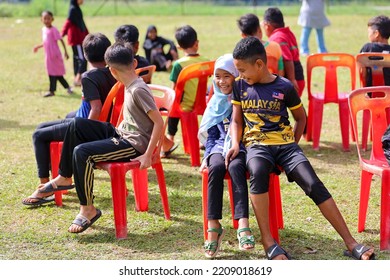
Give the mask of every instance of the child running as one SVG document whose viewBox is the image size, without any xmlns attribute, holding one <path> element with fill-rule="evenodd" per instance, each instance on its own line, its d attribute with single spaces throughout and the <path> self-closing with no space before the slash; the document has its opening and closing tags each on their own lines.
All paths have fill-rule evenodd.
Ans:
<svg viewBox="0 0 390 280">
<path fill-rule="evenodd" d="M 247 165 L 250 175 L 250 196 L 253 208 L 261 234 L 261 240 L 268 259 L 291 259 L 290 255 L 274 240 L 270 232 L 269 222 L 268 197 L 269 175 L 276 166 L 281 166 L 286 173 L 290 181 L 295 181 L 313 201 L 317 205 L 324 216 L 336 230 L 343 240 L 347 248 L 343 254 L 356 259 L 367 260 L 375 258 L 374 249 L 358 243 L 352 236 L 332 196 L 317 176 L 312 166 L 298 145 L 306 123 L 306 115 L 300 99 L 292 83 L 283 77 L 271 74 L 267 67 L 267 60 L 264 47 L 259 40 L 253 37 L 247 37 L 238 42 L 233 53 L 234 63 L 240 74 L 241 79 L 237 81 L 234 86 L 232 99 L 233 107 L 231 128 L 232 146 L 226 157 L 227 164 L 239 154 L 241 137 L 247 151 Z M 287 108 L 291 111 L 295 121 L 294 129 L 290 124 Z"/>
<path fill-rule="evenodd" d="M 45 57 L 45 62 L 46 70 L 48 74 L 50 83 L 49 91 L 43 97 L 50 97 L 55 95 L 58 80 L 67 91 L 67 93 L 72 94 L 73 92 L 67 81 L 65 80 L 64 76 L 66 72 L 64 63 L 61 52 L 56 41 L 60 41 L 63 47 L 64 51 L 64 55 L 65 59 L 69 58 L 65 45 L 57 28 L 51 24 L 55 20 L 51 11 L 46 10 L 41 13 L 41 20 L 44 25 L 42 28 L 42 44 L 38 45 L 33 48 L 35 54 L 40 48 L 44 47 Z"/>
<path fill-rule="evenodd" d="M 223 148 L 230 143 L 228 133 L 232 109 L 231 98 L 232 91 L 235 78 L 238 77 L 238 72 L 233 63 L 233 58 L 231 54 L 225 54 L 216 60 L 214 74 L 214 93 L 209 102 L 203 116 L 198 135 L 199 140 L 205 147 L 204 159 L 200 167 L 200 172 L 207 168 L 209 176 L 208 177 L 208 238 L 204 246 L 206 258 L 214 258 L 218 253 L 225 231 L 219 221 L 222 217 L 222 210 L 224 178 L 226 173 L 225 158 L 227 148 Z M 245 147 L 240 143 L 240 152 L 229 164 L 228 169 L 232 182 L 233 187 L 234 219 L 238 220 L 239 224 L 237 235 L 240 250 L 250 250 L 254 248 L 255 242 L 250 230 L 248 216 L 249 209 L 248 202 L 248 191 L 246 179 L 246 163 L 245 165 L 246 154 Z"/>
</svg>

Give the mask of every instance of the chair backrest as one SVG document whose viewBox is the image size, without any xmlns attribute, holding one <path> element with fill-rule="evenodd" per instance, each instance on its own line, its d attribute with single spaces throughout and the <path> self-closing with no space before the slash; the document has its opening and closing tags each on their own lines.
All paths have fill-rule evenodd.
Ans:
<svg viewBox="0 0 390 280">
<path fill-rule="evenodd" d="M 206 61 L 192 64 L 185 67 L 181 70 L 176 83 L 175 88 L 175 100 L 172 108 L 171 115 L 173 117 L 180 117 L 180 113 L 182 112 L 180 104 L 183 96 L 184 88 L 187 82 L 192 82 L 197 81 L 197 89 L 196 96 L 192 112 L 202 115 L 206 107 L 206 94 L 208 89 L 208 85 L 209 77 L 213 75 L 214 69 L 215 61 Z"/>
<path fill-rule="evenodd" d="M 325 67 L 324 103 L 332 102 L 337 103 L 338 99 L 339 90 L 338 89 L 338 81 L 337 68 L 344 67 L 349 69 L 351 83 L 349 91 L 354 90 L 356 82 L 356 69 L 355 58 L 353 55 L 345 53 L 321 53 L 317 54 L 312 54 L 307 57 L 307 87 L 309 98 L 312 94 L 312 73 L 314 68 L 319 67 Z"/>
<path fill-rule="evenodd" d="M 149 84 L 152 82 L 152 78 L 153 74 L 154 73 L 156 69 L 156 65 L 149 65 L 144 67 L 135 69 L 136 74 L 143 78 L 143 79 L 145 82 L 145 83 Z"/>
<path fill-rule="evenodd" d="M 119 116 L 120 116 L 121 111 L 124 100 L 124 86 L 121 82 L 117 82 L 111 89 L 108 95 L 107 96 L 100 113 L 99 117 L 99 121 L 108 122 L 112 123 L 115 127 L 117 125 Z"/>
<path fill-rule="evenodd" d="M 361 53 L 356 56 L 356 63 L 359 75 L 360 83 L 361 87 L 390 85 L 390 54 L 384 53 Z"/>
<path fill-rule="evenodd" d="M 276 57 L 269 55 L 267 55 L 267 64 L 268 70 L 272 73 L 277 74 L 279 72 L 278 67 L 278 59 Z"/>
<path fill-rule="evenodd" d="M 370 157 L 371 160 L 379 160 L 386 161 L 382 147 L 381 139 L 390 121 L 387 117 L 386 111 L 390 109 L 390 86 L 379 86 L 377 87 L 370 87 L 360 88 L 352 91 L 348 98 L 350 114 L 352 121 L 352 126 L 356 141 L 357 148 L 360 160 L 362 159 L 362 155 L 360 151 L 359 136 L 359 127 L 361 127 L 358 122 L 361 118 L 362 111 L 366 110 L 370 112 L 372 131 L 372 147 Z M 372 92 L 381 93 L 370 97 L 368 93 Z"/>
</svg>

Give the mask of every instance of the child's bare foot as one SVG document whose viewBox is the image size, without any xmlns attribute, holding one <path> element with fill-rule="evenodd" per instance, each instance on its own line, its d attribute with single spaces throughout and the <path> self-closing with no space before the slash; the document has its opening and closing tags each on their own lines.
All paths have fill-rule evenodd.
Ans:
<svg viewBox="0 0 390 280">
<path fill-rule="evenodd" d="M 41 205 L 50 202 L 54 200 L 53 193 L 54 192 L 44 193 L 39 192 L 39 189 L 36 189 L 29 197 L 22 199 L 22 203 L 25 205 Z"/>
</svg>

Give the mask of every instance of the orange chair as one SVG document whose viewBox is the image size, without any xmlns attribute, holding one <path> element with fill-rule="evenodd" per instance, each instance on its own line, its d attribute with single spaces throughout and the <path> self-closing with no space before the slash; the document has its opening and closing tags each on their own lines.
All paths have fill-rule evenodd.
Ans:
<svg viewBox="0 0 390 280">
<path fill-rule="evenodd" d="M 349 70 L 351 83 L 350 88 L 352 91 L 355 87 L 356 79 L 356 69 L 354 56 L 344 53 L 323 53 L 319 54 L 312 54 L 307 57 L 307 81 L 308 99 L 309 103 L 307 123 L 306 138 L 307 141 L 313 141 L 313 149 L 319 150 L 319 146 L 322 123 L 323 111 L 324 104 L 329 103 L 335 103 L 339 105 L 339 115 L 342 138 L 342 143 L 344 151 L 349 151 L 349 128 L 348 99 L 348 94 L 339 92 L 338 87 L 338 80 L 337 69 L 340 67 L 345 67 Z M 325 71 L 324 92 L 312 93 L 312 72 L 315 67 L 324 67 Z"/>
<path fill-rule="evenodd" d="M 116 232 L 116 238 L 121 239 L 127 238 L 127 220 L 126 199 L 127 195 L 126 180 L 126 172 L 132 170 L 132 178 L 136 208 L 137 211 L 148 211 L 148 174 L 147 169 L 139 169 L 140 161 L 131 161 L 129 162 L 100 162 L 96 164 L 97 168 L 105 170 L 109 173 L 111 180 L 112 195 L 114 216 Z M 167 118 L 166 118 L 159 142 L 154 152 L 153 157 L 152 168 L 155 170 L 160 190 L 161 198 L 166 219 L 170 220 L 170 213 L 167 193 L 164 173 L 160 157 L 160 153 L 162 142 L 164 138 L 164 131 L 167 125 Z M 163 116 L 167 116 L 173 104 L 175 94 L 173 89 L 163 86 L 148 84 L 153 92 L 155 101 Z M 155 94 L 157 92 L 161 93 L 159 95 Z"/>
<path fill-rule="evenodd" d="M 173 117 L 180 118 L 183 143 L 185 153 L 190 154 L 192 166 L 200 166 L 200 155 L 199 142 L 197 137 L 198 129 L 198 115 L 203 115 L 206 105 L 206 94 L 208 90 L 208 85 L 209 77 L 213 75 L 214 69 L 215 61 L 208 61 L 206 62 L 194 63 L 183 68 L 178 77 L 175 87 L 175 100 L 169 117 Z M 196 79 L 198 81 L 195 102 L 192 111 L 183 111 L 181 107 L 181 103 L 185 86 L 187 82 L 192 82 Z"/>
<path fill-rule="evenodd" d="M 144 82 L 148 84 L 152 83 L 152 79 L 153 73 L 154 73 L 156 69 L 156 65 L 149 65 L 144 67 L 135 69 L 136 74 L 143 78 Z"/>
<path fill-rule="evenodd" d="M 269 221 L 270 225 L 271 233 L 277 243 L 280 243 L 278 229 L 283 229 L 283 220 L 282 205 L 280 188 L 279 177 L 275 173 L 271 173 L 269 180 Z M 203 227 L 204 239 L 207 240 L 207 231 L 208 227 L 207 218 L 207 212 L 208 190 L 208 171 L 206 168 L 202 173 L 202 205 L 203 223 Z M 232 221 L 234 229 L 238 229 L 238 221 L 234 219 L 234 208 L 232 188 L 232 183 L 228 171 L 225 176 L 225 180 L 227 180 L 229 194 L 230 200 L 230 206 L 232 214 Z M 248 179 L 249 177 L 248 173 L 247 175 Z"/>
<path fill-rule="evenodd" d="M 359 74 L 360 84 L 361 87 L 378 86 L 390 85 L 390 81 L 387 81 L 387 85 L 384 77 L 384 68 L 389 68 L 385 71 L 390 71 L 390 54 L 380 53 L 361 53 L 356 56 L 356 61 L 357 69 Z M 363 116 L 364 120 L 362 126 L 362 139 L 361 148 L 365 151 L 367 150 L 368 136 L 369 126 L 370 120 L 368 112 L 365 112 Z"/>
<path fill-rule="evenodd" d="M 364 231 L 368 204 L 371 181 L 374 174 L 382 178 L 381 190 L 380 233 L 380 250 L 390 250 L 390 168 L 386 160 L 382 147 L 381 139 L 387 127 L 390 123 L 390 119 L 387 118 L 386 110 L 390 109 L 390 86 L 374 87 L 356 89 L 349 95 L 349 107 L 359 160 L 361 170 L 360 189 L 360 198 L 358 222 L 358 232 Z M 358 121 L 364 122 L 360 115 L 358 118 L 358 113 L 363 114 L 364 110 L 368 112 L 372 120 L 372 149 L 369 157 L 363 155 L 360 150 L 358 128 L 360 127 Z M 376 92 L 375 96 L 368 97 L 368 92 Z"/>
<path fill-rule="evenodd" d="M 279 70 L 278 69 L 278 60 L 277 58 L 273 56 L 268 56 L 267 54 L 267 65 L 268 69 L 271 73 L 278 74 Z"/>
<path fill-rule="evenodd" d="M 111 89 L 109 93 L 106 98 L 99 116 L 99 121 L 110 121 L 112 124 L 116 125 L 118 121 L 120 113 L 124 99 L 124 86 L 118 81 Z M 58 176 L 59 165 L 63 141 L 52 141 L 50 144 L 51 171 L 52 179 Z M 68 190 L 61 191 L 55 192 L 55 202 L 57 206 L 62 206 L 62 194 L 66 194 Z"/>
</svg>

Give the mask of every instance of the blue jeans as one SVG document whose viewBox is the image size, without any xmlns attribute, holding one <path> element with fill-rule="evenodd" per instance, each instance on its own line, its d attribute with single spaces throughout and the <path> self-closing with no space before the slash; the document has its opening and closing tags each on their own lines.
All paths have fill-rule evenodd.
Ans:
<svg viewBox="0 0 390 280">
<path fill-rule="evenodd" d="M 309 39 L 312 27 L 303 27 L 302 30 L 300 41 L 300 52 L 303 54 L 310 54 L 309 47 Z M 316 29 L 316 36 L 318 49 L 318 53 L 327 53 L 327 50 L 325 46 L 323 31 L 323 28 L 320 28 Z"/>
</svg>

